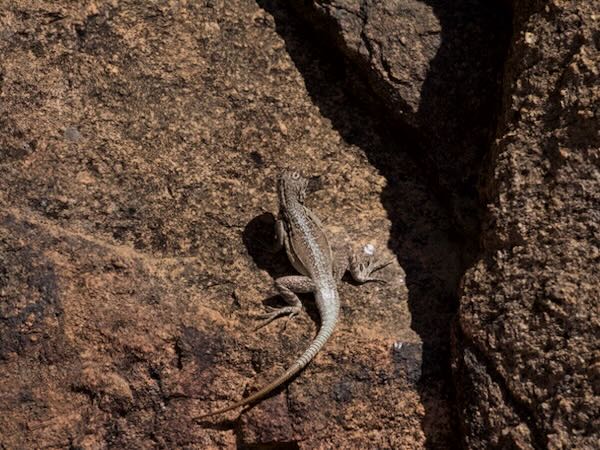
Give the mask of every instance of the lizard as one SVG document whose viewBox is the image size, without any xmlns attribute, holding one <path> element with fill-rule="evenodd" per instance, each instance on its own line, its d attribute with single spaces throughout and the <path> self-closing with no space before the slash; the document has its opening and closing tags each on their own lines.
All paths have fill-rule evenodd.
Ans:
<svg viewBox="0 0 600 450">
<path fill-rule="evenodd" d="M 348 252 L 338 256 L 334 255 L 322 224 L 318 217 L 304 204 L 309 180 L 296 171 L 283 171 L 277 181 L 279 213 L 275 224 L 277 249 L 285 248 L 289 261 L 301 275 L 286 276 L 275 279 L 275 287 L 287 305 L 260 316 L 264 321 L 263 326 L 279 317 L 287 315 L 289 320 L 302 311 L 302 303 L 296 294 L 303 293 L 313 293 L 321 321 L 321 326 L 316 336 L 306 349 L 284 373 L 256 392 L 232 404 L 197 417 L 200 419 L 224 413 L 253 403 L 263 398 L 297 374 L 314 358 L 331 336 L 339 319 L 340 305 L 337 283 L 348 269 L 354 280 L 360 283 L 385 280 L 373 276 L 374 272 L 390 264 L 392 261 L 378 262 L 372 257 L 375 248 L 370 245 L 364 246 L 364 253 L 367 257 L 366 261 L 361 261 L 359 257 Z"/>
</svg>

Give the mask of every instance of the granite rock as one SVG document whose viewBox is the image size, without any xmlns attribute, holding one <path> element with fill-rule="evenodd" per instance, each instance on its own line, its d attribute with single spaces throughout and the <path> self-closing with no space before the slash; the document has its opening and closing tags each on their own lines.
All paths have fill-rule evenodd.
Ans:
<svg viewBox="0 0 600 450">
<path fill-rule="evenodd" d="M 509 57 L 506 63 L 502 113 L 481 188 L 487 208 L 482 234 L 482 256 L 464 276 L 457 333 L 456 380 L 466 446 L 470 448 L 597 448 L 600 435 L 599 364 L 600 306 L 599 247 L 600 176 L 598 160 L 600 146 L 598 106 L 600 102 L 600 86 L 598 24 L 598 2 L 551 1 L 547 2 L 515 2 L 514 34 Z"/>
</svg>

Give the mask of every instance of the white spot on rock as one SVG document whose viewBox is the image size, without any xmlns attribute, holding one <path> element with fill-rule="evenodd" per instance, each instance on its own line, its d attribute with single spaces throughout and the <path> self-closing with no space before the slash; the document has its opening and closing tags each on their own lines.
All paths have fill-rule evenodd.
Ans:
<svg viewBox="0 0 600 450">
<path fill-rule="evenodd" d="M 370 244 L 366 244 L 363 248 L 363 253 L 368 256 L 372 256 L 376 253 L 375 252 L 376 249 L 374 245 L 369 243 Z"/>
</svg>

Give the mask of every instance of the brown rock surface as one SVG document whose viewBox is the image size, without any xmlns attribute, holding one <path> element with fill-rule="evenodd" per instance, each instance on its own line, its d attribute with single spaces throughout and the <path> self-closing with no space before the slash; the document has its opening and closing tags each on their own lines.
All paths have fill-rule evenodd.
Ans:
<svg viewBox="0 0 600 450">
<path fill-rule="evenodd" d="M 600 441 L 600 279 L 597 268 L 600 261 L 600 179 L 599 164 L 600 44 L 598 26 L 600 2 L 553 1 L 549 2 L 515 2 L 514 39 L 506 66 L 504 103 L 497 139 L 492 149 L 487 176 L 483 185 L 488 210 L 482 237 L 483 257 L 466 273 L 460 307 L 460 325 L 457 333 L 456 378 L 466 445 L 470 448 L 560 448 L 595 449 Z"/>
<path fill-rule="evenodd" d="M 405 140 L 381 134 L 379 125 L 346 97 L 334 66 L 319 60 L 282 10 L 276 18 L 251 1 L 164 2 L 32 1 L 2 2 L 0 9 L 0 394 L 0 445 L 4 448 L 231 448 L 255 445 L 287 445 L 291 448 L 417 448 L 430 445 L 445 449 L 455 444 L 447 366 L 449 331 L 462 258 L 449 215 L 408 155 Z M 252 316 L 263 311 L 263 300 L 274 294 L 272 278 L 291 271 L 283 255 L 268 255 L 266 242 L 272 235 L 268 213 L 275 208 L 274 179 L 281 167 L 297 167 L 309 175 L 319 175 L 322 188 L 311 197 L 310 204 L 334 232 L 344 227 L 356 245 L 373 241 L 384 255 L 397 255 L 400 261 L 387 268 L 388 285 L 340 286 L 344 314 L 337 333 L 311 366 L 278 393 L 237 419 L 198 423 L 194 418 L 257 387 L 294 359 L 314 335 L 318 323 L 313 306 L 284 330 L 278 323 L 254 333 Z"/>
<path fill-rule="evenodd" d="M 462 440 L 467 448 L 596 448 L 600 426 L 598 227 L 599 71 L 598 2 L 543 1 L 514 2 L 513 36 L 508 61 L 503 61 L 509 28 L 499 1 L 324 1 L 290 2 L 306 23 L 279 1 L 74 2 L 22 0 L 0 3 L 0 411 L 0 448 L 453 448 Z M 296 379 L 247 412 L 200 422 L 195 417 L 247 394 L 282 371 L 313 338 L 319 321 L 309 295 L 305 299 L 307 312 L 285 327 L 278 323 L 254 332 L 254 316 L 278 301 L 271 280 L 292 271 L 283 254 L 269 254 L 276 174 L 286 167 L 300 168 L 318 189 L 308 200 L 338 243 L 374 243 L 383 254 L 399 260 L 384 271 L 389 284 L 340 285 L 343 306 L 340 327 L 321 354 Z M 456 314 L 459 280 L 468 265 L 453 342 L 455 394 L 449 375 L 450 325 Z M 472 264 L 478 202 L 487 205 L 480 258 Z M 481 171 L 498 116 L 497 137 Z M 505 62 L 503 95 L 499 95 L 499 67 Z M 478 175 L 482 199 L 475 196 Z"/>
</svg>

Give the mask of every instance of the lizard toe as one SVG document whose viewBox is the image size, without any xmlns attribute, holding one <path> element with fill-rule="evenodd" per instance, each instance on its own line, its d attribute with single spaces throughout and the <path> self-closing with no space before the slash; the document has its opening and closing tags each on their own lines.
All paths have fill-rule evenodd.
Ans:
<svg viewBox="0 0 600 450">
<path fill-rule="evenodd" d="M 288 306 L 284 306 L 286 307 L 278 308 L 268 307 L 271 311 L 257 316 L 258 319 L 263 320 L 255 329 L 255 331 L 263 327 L 278 318 L 284 316 L 288 316 L 286 323 L 297 315 L 301 311 L 301 307 Z"/>
</svg>

